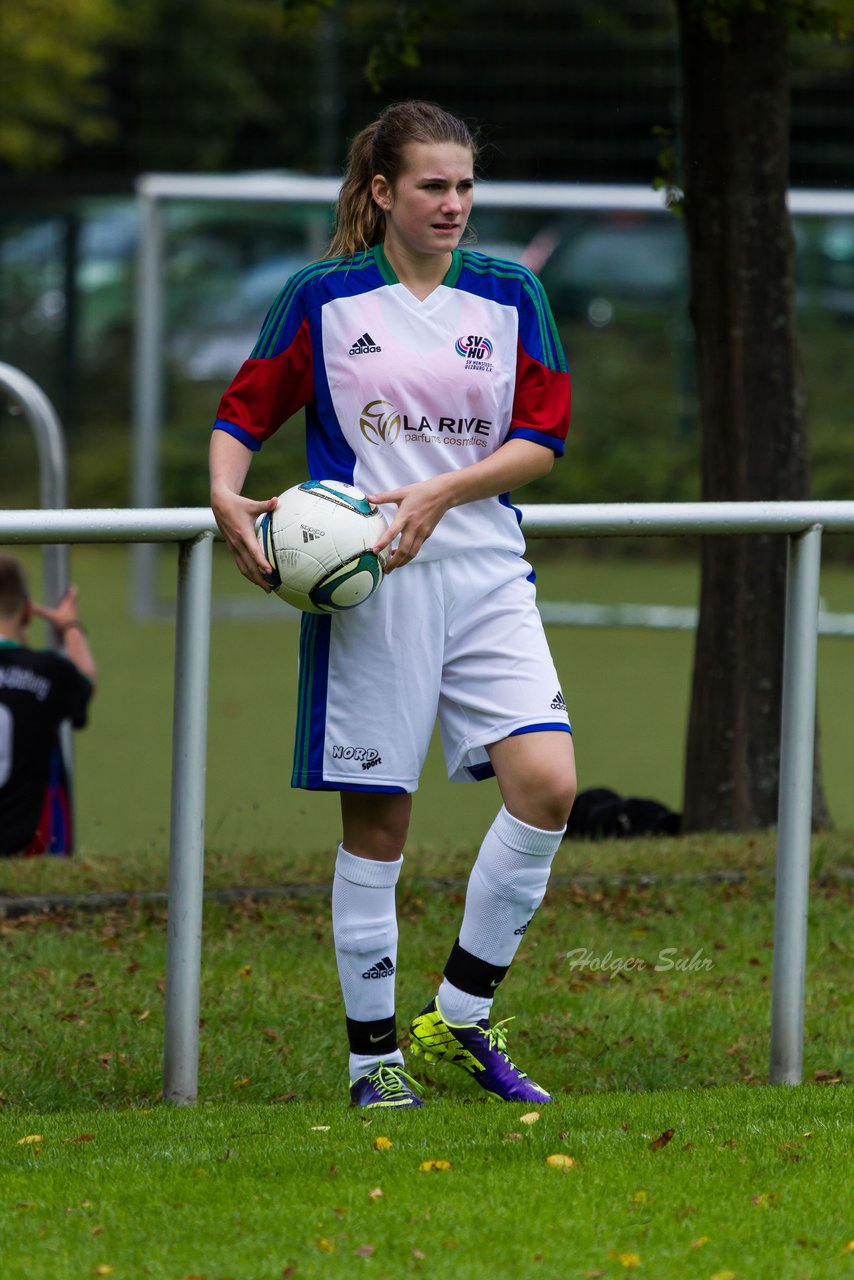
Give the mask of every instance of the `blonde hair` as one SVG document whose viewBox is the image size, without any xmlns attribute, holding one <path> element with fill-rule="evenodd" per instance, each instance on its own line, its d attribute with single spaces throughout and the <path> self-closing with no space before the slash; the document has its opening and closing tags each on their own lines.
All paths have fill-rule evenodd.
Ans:
<svg viewBox="0 0 854 1280">
<path fill-rule="evenodd" d="M 406 145 L 411 142 L 428 143 L 451 142 L 469 149 L 475 160 L 477 151 L 473 136 L 466 124 L 435 104 L 419 100 L 409 100 L 386 107 L 374 121 L 359 132 L 351 142 L 336 210 L 335 227 L 326 257 L 348 257 L 382 242 L 385 232 L 385 216 L 373 200 L 372 183 L 374 176 L 382 174 L 393 188 L 404 169 Z"/>
</svg>

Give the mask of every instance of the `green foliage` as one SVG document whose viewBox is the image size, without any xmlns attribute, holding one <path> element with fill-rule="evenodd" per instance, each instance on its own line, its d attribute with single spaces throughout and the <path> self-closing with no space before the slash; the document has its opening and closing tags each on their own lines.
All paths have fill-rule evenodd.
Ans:
<svg viewBox="0 0 854 1280">
<path fill-rule="evenodd" d="M 689 0 L 689 10 L 698 18 L 704 22 L 711 38 L 727 43 L 732 35 L 731 22 L 738 14 L 747 11 L 775 16 L 783 15 L 794 32 L 843 40 L 854 32 L 854 3 L 850 0 Z"/>
<path fill-rule="evenodd" d="M 134 11 L 119 0 L 41 0 L 38 5 L 8 3 L 3 10 L 3 38 L 0 42 L 0 161 L 23 170 L 41 168 L 57 161 L 70 137 L 90 142 L 114 135 L 116 123 L 100 111 L 107 97 L 101 79 L 107 67 L 112 46 L 132 40 L 135 25 Z"/>
<path fill-rule="evenodd" d="M 419 48 L 425 36 L 433 27 L 435 23 L 450 16 L 451 7 L 447 0 L 403 0 L 397 5 L 394 22 L 377 39 L 370 49 L 365 66 L 365 77 L 375 92 L 379 92 L 389 77 L 400 67 L 412 68 L 420 65 Z"/>
</svg>

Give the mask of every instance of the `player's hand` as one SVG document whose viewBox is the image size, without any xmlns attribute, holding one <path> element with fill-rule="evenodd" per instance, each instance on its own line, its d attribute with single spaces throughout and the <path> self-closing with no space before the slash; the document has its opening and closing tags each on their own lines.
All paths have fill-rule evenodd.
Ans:
<svg viewBox="0 0 854 1280">
<path fill-rule="evenodd" d="M 273 590 L 263 575 L 272 573 L 272 567 L 263 555 L 255 531 L 255 523 L 259 516 L 276 508 L 279 499 L 275 496 L 265 501 L 256 501 L 224 489 L 219 489 L 211 493 L 211 505 L 218 526 L 241 573 L 249 580 L 269 594 Z"/>
<path fill-rule="evenodd" d="M 368 495 L 369 500 L 379 505 L 397 504 L 397 512 L 387 531 L 372 548 L 376 554 L 391 546 L 395 539 L 399 539 L 385 566 L 386 574 L 409 563 L 417 554 L 451 504 L 444 476 L 439 476 L 391 491 Z"/>
</svg>

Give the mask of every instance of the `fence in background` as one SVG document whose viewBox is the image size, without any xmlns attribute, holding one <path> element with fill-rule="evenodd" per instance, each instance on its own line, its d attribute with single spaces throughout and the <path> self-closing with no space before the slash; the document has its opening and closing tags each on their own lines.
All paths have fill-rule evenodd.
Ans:
<svg viewBox="0 0 854 1280">
<path fill-rule="evenodd" d="M 821 533 L 854 533 L 854 502 L 784 502 L 776 503 L 734 503 L 543 505 L 521 507 L 526 536 L 663 536 L 774 533 L 789 537 L 786 601 L 769 1076 L 772 1083 L 800 1083 L 802 1075 L 807 918 L 812 796 Z M 164 1097 L 176 1103 L 194 1103 L 198 1093 L 198 1030 L 200 995 L 208 680 L 211 603 L 212 544 L 217 531 L 211 511 L 205 508 L 22 511 L 0 511 L 0 543 L 40 544 L 173 542 L 179 545 L 175 655 L 164 1062 Z"/>
</svg>

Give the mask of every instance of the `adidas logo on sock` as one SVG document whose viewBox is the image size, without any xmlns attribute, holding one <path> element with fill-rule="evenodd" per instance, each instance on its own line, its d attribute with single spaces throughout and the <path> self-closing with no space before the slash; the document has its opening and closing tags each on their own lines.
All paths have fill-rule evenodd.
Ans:
<svg viewBox="0 0 854 1280">
<path fill-rule="evenodd" d="M 362 977 L 368 980 L 386 978 L 394 975 L 395 971 L 394 965 L 390 957 L 387 956 L 377 962 L 362 974 Z"/>
<path fill-rule="evenodd" d="M 369 333 L 365 332 L 362 336 L 357 339 L 351 347 L 349 351 L 349 355 L 381 353 L 382 347 L 377 345 Z"/>
<path fill-rule="evenodd" d="M 551 709 L 561 710 L 566 711 L 567 707 L 564 697 L 561 691 L 559 690 L 550 704 Z"/>
</svg>

